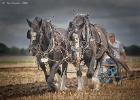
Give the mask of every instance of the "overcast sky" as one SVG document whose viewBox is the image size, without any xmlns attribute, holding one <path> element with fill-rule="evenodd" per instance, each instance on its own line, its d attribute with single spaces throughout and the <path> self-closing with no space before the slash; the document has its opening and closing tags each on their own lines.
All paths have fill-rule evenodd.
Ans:
<svg viewBox="0 0 140 100">
<path fill-rule="evenodd" d="M 90 15 L 90 20 L 94 25 L 94 23 L 103 25 L 104 28 L 109 32 L 114 32 L 116 35 L 119 41 L 121 41 L 124 45 L 128 46 L 133 44 L 140 45 L 140 0 L 0 0 L 0 42 L 2 42 L 11 47 L 12 46 L 16 46 L 22 48 L 22 47 L 27 48 L 29 44 L 29 40 L 26 39 L 26 33 L 29 27 L 28 26 L 26 20 L 26 18 L 30 19 L 31 21 L 37 16 L 44 18 L 51 19 L 53 24 L 57 27 L 67 28 L 68 24 L 73 18 L 77 13 L 85 13 Z"/>
</svg>

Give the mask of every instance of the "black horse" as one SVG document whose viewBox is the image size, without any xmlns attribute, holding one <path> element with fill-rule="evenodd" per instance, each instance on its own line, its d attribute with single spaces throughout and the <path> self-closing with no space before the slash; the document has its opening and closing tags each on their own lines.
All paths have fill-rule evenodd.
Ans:
<svg viewBox="0 0 140 100">
<path fill-rule="evenodd" d="M 42 62 L 41 63 L 42 53 L 44 51 L 46 51 L 44 50 L 48 48 L 43 46 L 47 46 L 48 45 L 46 41 L 45 43 L 46 40 L 43 39 L 42 43 L 41 40 L 41 36 L 42 38 L 41 33 L 41 29 L 42 19 L 38 17 L 34 17 L 36 18 L 32 21 L 34 22 L 32 22 L 27 19 L 27 22 L 30 28 L 27 33 L 27 38 L 30 39 L 29 51 L 30 55 L 35 56 L 37 61 L 38 66 L 43 70 L 45 76 L 46 82 L 49 76 L 46 70 L 45 64 Z"/>
<path fill-rule="evenodd" d="M 62 46 L 62 40 L 59 39 L 62 38 L 55 35 L 56 33 L 60 35 L 61 34 L 55 31 L 54 33 L 54 29 L 51 23 L 46 21 L 47 20 L 42 20 L 41 18 L 37 17 L 32 22 L 27 19 L 28 24 L 30 28 L 27 33 L 27 38 L 31 40 L 30 41 L 29 51 L 32 56 L 36 56 L 38 64 L 41 68 L 43 71 L 45 75 L 46 82 L 48 82 L 48 91 L 54 91 L 56 89 L 54 84 L 52 82 L 54 78 L 54 76 L 52 76 L 52 69 L 54 73 L 54 69 L 56 69 L 52 67 L 58 60 L 62 59 L 65 53 L 64 47 L 60 46 L 60 43 Z M 49 66 L 50 72 L 51 75 L 50 76 L 46 70 L 46 68 L 45 63 L 40 60 L 45 57 L 47 56 Z M 61 69 L 56 66 L 57 68 L 57 70 L 55 70 L 55 74 L 56 72 L 61 76 L 62 76 Z M 58 41 L 54 41 L 54 36 L 57 37 Z M 64 89 L 65 89 L 65 87 L 62 83 L 61 88 Z M 66 62 L 61 65 L 65 66 L 63 65 L 65 64 L 67 67 L 67 63 Z M 55 43 L 58 43 L 57 48 L 55 45 L 57 44 Z M 63 68 L 63 73 L 64 71 L 64 67 Z M 60 40 L 59 43 L 58 40 Z M 55 46 L 55 48 L 53 47 Z"/>
<path fill-rule="evenodd" d="M 107 35 L 107 33 L 104 28 L 103 29 L 100 25 L 94 24 L 94 25 L 90 23 L 88 16 L 89 15 L 83 14 L 81 14 L 74 17 L 74 18 L 69 24 L 68 32 L 69 36 L 69 40 L 71 41 L 72 49 L 72 56 L 75 62 L 74 63 L 76 66 L 78 61 L 78 67 L 80 67 L 80 62 L 83 61 L 88 68 L 87 74 L 88 79 L 91 79 L 94 73 L 94 72 L 100 63 L 100 66 L 102 66 L 102 62 L 105 55 L 106 54 L 111 58 L 113 59 L 117 66 L 121 65 L 127 70 L 125 71 L 129 71 L 127 65 L 120 61 L 116 58 L 114 57 L 112 48 L 108 42 Z M 79 69 L 77 72 L 77 76 L 81 77 L 82 75 L 80 68 Z"/>
<path fill-rule="evenodd" d="M 93 66 L 95 62 L 95 53 L 96 53 L 95 51 L 93 38 L 90 36 L 88 35 L 90 35 L 89 31 L 89 27 L 88 26 L 87 28 L 88 20 L 87 16 L 83 16 L 84 15 L 80 16 L 76 16 L 69 24 L 68 31 L 68 38 L 70 42 L 72 54 L 72 58 L 74 66 L 77 68 L 78 85 L 78 90 L 82 90 L 83 88 L 83 82 L 81 68 L 80 64 L 83 60 L 85 64 L 88 68 L 87 74 L 86 74 L 89 80 L 90 79 L 91 79 L 94 73 Z"/>
<path fill-rule="evenodd" d="M 48 63 L 51 69 L 50 72 L 50 74 L 47 81 L 48 85 L 48 91 L 55 91 L 55 86 L 53 82 L 54 81 L 54 77 L 56 73 L 57 72 L 58 72 L 61 65 L 62 65 L 62 72 L 61 74 L 62 80 L 60 84 L 60 90 L 64 90 L 66 89 L 64 80 L 63 80 L 65 77 L 65 73 L 68 65 L 67 61 L 68 55 L 67 48 L 67 44 L 65 40 L 65 36 L 64 35 L 66 34 L 59 33 L 49 21 L 45 20 L 44 20 L 42 24 L 42 32 L 44 37 L 48 42 L 48 48 L 45 52 L 47 56 L 48 60 Z"/>
</svg>

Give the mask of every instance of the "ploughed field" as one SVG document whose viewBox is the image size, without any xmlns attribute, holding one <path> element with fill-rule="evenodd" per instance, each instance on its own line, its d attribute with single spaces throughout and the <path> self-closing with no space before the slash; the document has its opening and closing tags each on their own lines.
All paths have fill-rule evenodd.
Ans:
<svg viewBox="0 0 140 100">
<path fill-rule="evenodd" d="M 85 85 L 85 89 L 82 91 L 76 91 L 77 85 L 76 73 L 68 73 L 66 81 L 66 87 L 69 89 L 65 91 L 56 91 L 55 93 L 51 93 L 47 92 L 47 86 L 43 73 L 37 66 L 34 57 L 24 56 L 3 56 L 1 57 L 0 58 L 0 100 L 6 100 L 4 99 L 13 100 L 95 100 L 104 100 L 108 99 L 113 100 L 139 100 L 140 98 L 140 57 L 129 57 L 128 65 L 130 66 L 131 70 L 133 70 L 134 74 L 133 78 L 131 80 L 125 79 L 124 79 L 122 84 L 121 86 L 117 86 L 114 84 L 107 84 L 103 86 L 102 87 L 100 91 L 101 92 L 96 92 L 89 88 Z M 69 63 L 68 71 L 71 72 L 75 72 L 75 71 L 74 67 L 70 64 Z M 84 75 L 85 75 L 86 68 L 83 69 Z M 84 79 L 86 80 L 85 76 Z"/>
</svg>

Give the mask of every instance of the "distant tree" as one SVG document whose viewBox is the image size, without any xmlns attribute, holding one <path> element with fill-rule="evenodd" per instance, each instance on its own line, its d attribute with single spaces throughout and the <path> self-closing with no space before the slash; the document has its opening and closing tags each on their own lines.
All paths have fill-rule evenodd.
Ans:
<svg viewBox="0 0 140 100">
<path fill-rule="evenodd" d="M 11 47 L 9 51 L 10 54 L 13 55 L 19 55 L 20 53 L 20 49 L 16 47 Z"/>
<path fill-rule="evenodd" d="M 0 54 L 7 54 L 9 51 L 9 49 L 5 44 L 1 43 L 0 44 Z"/>
<path fill-rule="evenodd" d="M 27 55 L 27 50 L 23 48 L 21 48 L 20 51 L 20 55 Z"/>
<path fill-rule="evenodd" d="M 12 48 L 7 47 L 4 43 L 0 43 L 0 55 L 27 55 L 27 49 L 21 48 L 22 49 L 15 47 L 10 47 Z M 125 48 L 127 55 L 134 56 L 140 56 L 140 46 L 134 45 L 130 45 L 132 46 L 125 47 Z"/>
<path fill-rule="evenodd" d="M 4 43 L 0 43 L 0 55 L 27 55 L 27 49 L 21 48 L 21 49 L 13 46 L 13 47 L 10 48 L 5 45 Z"/>
<path fill-rule="evenodd" d="M 140 56 L 140 46 L 132 45 L 128 47 L 125 47 L 125 48 L 127 55 L 136 56 Z"/>
</svg>

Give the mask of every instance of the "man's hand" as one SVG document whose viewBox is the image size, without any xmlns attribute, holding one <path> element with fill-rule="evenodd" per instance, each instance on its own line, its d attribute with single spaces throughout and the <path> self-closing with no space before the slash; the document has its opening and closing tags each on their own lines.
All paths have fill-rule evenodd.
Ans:
<svg viewBox="0 0 140 100">
<path fill-rule="evenodd" d="M 121 61 L 125 63 L 128 63 L 128 59 L 125 52 L 121 55 Z"/>
</svg>

